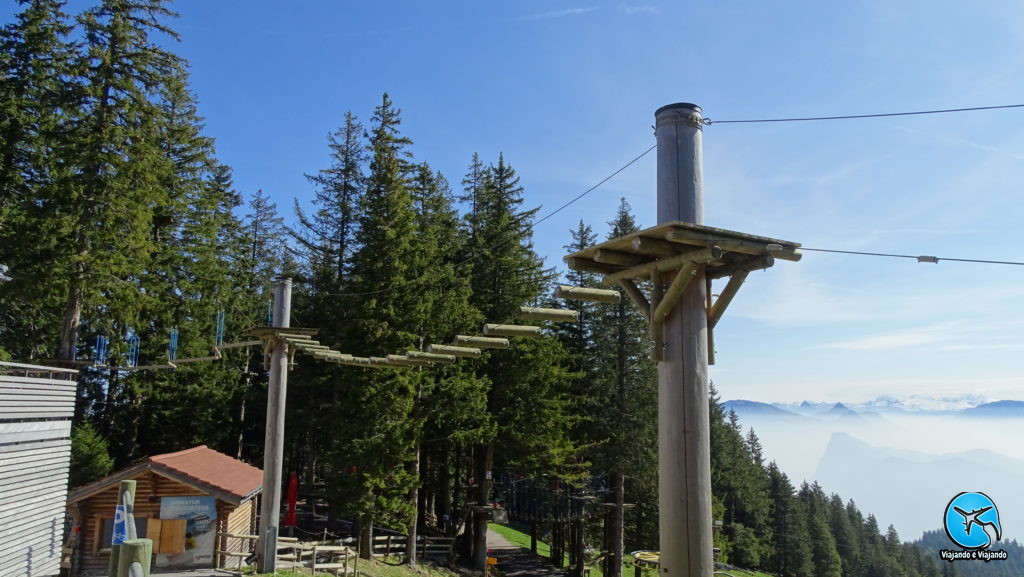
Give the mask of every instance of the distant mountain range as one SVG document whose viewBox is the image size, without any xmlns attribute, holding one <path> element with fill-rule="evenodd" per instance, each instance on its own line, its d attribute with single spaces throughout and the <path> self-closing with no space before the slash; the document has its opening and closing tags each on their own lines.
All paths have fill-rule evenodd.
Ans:
<svg viewBox="0 0 1024 577">
<path fill-rule="evenodd" d="M 1012 521 L 1024 518 L 1024 502 L 1019 489 L 1024 483 L 1024 462 L 984 449 L 938 455 L 910 450 L 886 448 L 869 444 L 844 433 L 834 433 L 830 440 L 813 477 L 828 491 L 834 491 L 848 499 L 852 498 L 862 510 L 875 513 L 883 527 L 894 522 L 904 539 L 913 539 L 940 523 L 948 501 L 962 491 L 983 491 L 996 502 L 1000 515 L 1009 529 Z M 1008 534 L 1017 538 L 1023 533 L 1014 527 Z"/>
<path fill-rule="evenodd" d="M 826 403 L 806 401 L 798 403 L 768 403 L 746 400 L 731 400 L 724 403 L 726 410 L 733 410 L 741 416 L 790 418 L 811 417 L 822 419 L 844 419 L 885 415 L 955 415 L 980 418 L 1024 418 L 1024 401 L 1012 400 L 991 401 L 978 395 L 968 395 L 956 397 L 925 397 L 916 395 L 904 398 L 882 396 L 870 401 L 858 403 Z"/>
<path fill-rule="evenodd" d="M 747 400 L 733 400 L 723 403 L 725 408 L 736 412 L 743 427 L 757 432 L 767 460 L 775 461 L 794 481 L 818 481 L 827 492 L 837 492 L 845 499 L 853 499 L 863 511 L 874 513 L 883 527 L 893 522 L 904 539 L 914 539 L 941 522 L 944 507 L 955 494 L 964 491 L 983 491 L 994 499 L 1007 520 L 1007 534 L 1019 539 L 1024 533 L 1008 524 L 1014 519 L 1024 519 L 1024 501 L 1019 490 L 1024 480 L 1024 401 L 990 399 L 971 395 L 956 397 L 881 397 L 863 403 L 835 402 L 766 403 Z"/>
</svg>

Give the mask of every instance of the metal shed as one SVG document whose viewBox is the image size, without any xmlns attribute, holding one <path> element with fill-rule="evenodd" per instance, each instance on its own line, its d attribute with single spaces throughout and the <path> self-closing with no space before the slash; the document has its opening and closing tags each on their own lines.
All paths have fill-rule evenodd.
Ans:
<svg viewBox="0 0 1024 577">
<path fill-rule="evenodd" d="M 70 444 L 71 422 L 74 412 L 77 371 L 30 365 L 0 362 L 0 577 L 31 577 L 56 575 L 60 572 L 65 503 L 70 462 Z"/>
</svg>

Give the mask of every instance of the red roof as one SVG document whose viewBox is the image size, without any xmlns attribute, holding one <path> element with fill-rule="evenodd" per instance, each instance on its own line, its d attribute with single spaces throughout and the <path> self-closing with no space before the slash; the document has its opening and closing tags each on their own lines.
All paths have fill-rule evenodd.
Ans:
<svg viewBox="0 0 1024 577">
<path fill-rule="evenodd" d="M 260 490 L 263 482 L 263 474 L 262 470 L 202 445 L 187 450 L 150 457 L 148 461 L 154 465 L 173 471 L 202 485 L 210 486 L 235 497 L 240 501 Z"/>
</svg>

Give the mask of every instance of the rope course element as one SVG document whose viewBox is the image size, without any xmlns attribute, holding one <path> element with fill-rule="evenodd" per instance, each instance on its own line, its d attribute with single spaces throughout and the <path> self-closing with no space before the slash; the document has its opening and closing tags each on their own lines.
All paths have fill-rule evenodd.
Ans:
<svg viewBox="0 0 1024 577">
<path fill-rule="evenodd" d="M 215 320 L 215 347 L 220 347 L 223 343 L 225 332 L 225 313 L 223 309 L 217 312 Z"/>
<path fill-rule="evenodd" d="M 127 338 L 128 346 L 127 359 L 126 363 L 128 367 L 135 367 L 138 365 L 138 361 L 140 348 L 140 337 L 136 334 L 132 334 Z"/>
<path fill-rule="evenodd" d="M 1012 261 L 1004 261 L 977 259 L 941 257 L 926 255 L 912 255 L 888 253 L 882 253 L 846 250 L 802 247 L 802 250 L 808 251 L 881 257 L 913 259 L 920 263 L 931 263 L 936 264 L 941 261 L 1007 265 L 1024 266 L 1024 262 Z"/>
<path fill-rule="evenodd" d="M 98 365 L 105 365 L 107 360 L 109 340 L 106 336 L 98 335 L 96 338 L 94 349 L 94 363 Z"/>
<path fill-rule="evenodd" d="M 1024 108 L 1024 104 L 1010 104 L 1008 105 L 1000 105 L 917 111 L 884 113 L 843 115 L 810 117 L 727 120 L 714 120 L 710 118 L 705 118 L 701 121 L 703 125 L 724 124 L 767 123 L 793 122 L 860 119 L 907 116 L 941 114 L 1017 108 Z"/>
<path fill-rule="evenodd" d="M 176 327 L 170 330 L 167 352 L 168 360 L 173 362 L 177 356 L 179 336 L 179 331 Z"/>
</svg>

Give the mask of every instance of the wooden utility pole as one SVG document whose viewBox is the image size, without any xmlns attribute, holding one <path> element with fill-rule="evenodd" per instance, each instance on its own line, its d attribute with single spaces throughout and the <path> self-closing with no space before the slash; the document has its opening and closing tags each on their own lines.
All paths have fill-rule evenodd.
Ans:
<svg viewBox="0 0 1024 577">
<path fill-rule="evenodd" d="M 265 442 L 263 490 L 260 505 L 259 544 L 257 551 L 258 573 L 274 573 L 276 569 L 277 542 L 279 527 L 279 515 L 281 503 L 281 486 L 288 362 L 288 342 L 283 338 L 275 335 L 272 339 Z M 292 279 L 282 277 L 275 279 L 275 288 L 272 323 L 274 328 L 286 328 L 290 326 L 291 290 Z"/>
<path fill-rule="evenodd" d="M 776 259 L 800 261 L 799 243 L 710 227 L 703 225 L 702 130 L 701 108 L 693 104 L 679 103 L 656 110 L 658 225 L 590 247 L 564 257 L 571 269 L 603 273 L 602 285 L 619 286 L 649 321 L 653 360 L 658 361 L 658 411 L 660 575 L 664 577 L 710 577 L 713 573 L 708 364 L 713 364 L 712 331 L 750 271 L 772 267 Z M 555 297 L 617 303 L 620 293 L 581 287 L 559 287 Z M 718 300 L 710 301 L 710 280 L 729 278 Z M 650 293 L 646 296 L 635 281 L 649 281 Z"/>
<path fill-rule="evenodd" d="M 663 351 L 658 365 L 659 511 L 661 575 L 665 577 L 709 577 L 713 573 L 711 500 L 708 353 L 705 270 L 703 266 L 696 266 L 693 280 L 687 283 L 678 301 L 662 324 Z M 680 102 L 656 110 L 658 224 L 678 221 L 703 225 L 702 122 L 700 106 Z"/>
</svg>

